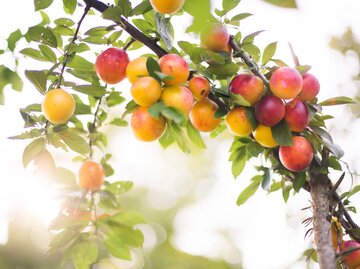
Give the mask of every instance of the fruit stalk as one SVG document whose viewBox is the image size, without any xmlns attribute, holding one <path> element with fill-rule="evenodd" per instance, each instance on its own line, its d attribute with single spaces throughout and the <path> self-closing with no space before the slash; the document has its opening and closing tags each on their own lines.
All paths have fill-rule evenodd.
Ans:
<svg viewBox="0 0 360 269">
<path fill-rule="evenodd" d="M 156 42 L 144 34 L 131 24 L 129 23 L 127 19 L 122 16 L 119 19 L 121 23 L 122 24 L 119 24 L 124 30 L 136 40 L 137 40 L 145 45 L 149 48 L 160 57 L 165 55 L 169 53 L 168 52 L 160 47 Z M 91 7 L 102 13 L 106 10 L 109 6 L 100 1 L 94 0 L 84 0 L 85 3 Z"/>
<path fill-rule="evenodd" d="M 329 214 L 330 203 L 329 190 L 329 180 L 327 176 L 322 174 L 312 174 L 310 181 L 310 191 L 312 199 L 313 213 L 313 220 L 315 243 L 317 247 L 317 251 L 319 259 L 319 264 L 321 269 L 336 269 L 336 262 L 335 253 L 332 245 L 331 234 L 331 224 L 328 218 Z"/>
</svg>

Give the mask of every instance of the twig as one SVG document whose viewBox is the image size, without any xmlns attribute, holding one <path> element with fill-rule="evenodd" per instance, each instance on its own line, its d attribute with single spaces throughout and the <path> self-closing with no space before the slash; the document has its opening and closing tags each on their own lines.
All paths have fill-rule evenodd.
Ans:
<svg viewBox="0 0 360 269">
<path fill-rule="evenodd" d="M 169 53 L 161 47 L 153 40 L 144 34 L 135 27 L 130 23 L 128 21 L 125 17 L 121 16 L 120 17 L 119 19 L 121 23 L 117 22 L 124 30 L 125 31 L 136 40 L 137 40 L 142 43 L 149 48 L 160 57 Z M 109 6 L 97 0 L 83 0 L 86 4 L 93 8 L 102 13 L 107 9 L 109 8 Z"/>
<path fill-rule="evenodd" d="M 264 83 L 267 87 L 269 84 L 269 83 L 267 79 L 259 70 L 257 65 L 256 64 L 245 51 L 244 52 L 234 39 L 233 35 L 232 37 L 231 35 L 229 42 L 229 44 L 234 51 L 236 55 L 238 55 L 245 63 L 250 69 L 252 73 L 260 78 Z"/>
<path fill-rule="evenodd" d="M 84 12 L 79 21 L 75 32 L 71 42 L 69 43 L 73 45 L 78 38 L 78 34 L 80 29 L 80 27 L 84 19 L 89 11 L 91 7 L 89 4 L 87 4 L 84 10 Z M 64 58 L 62 67 L 61 71 L 59 75 L 58 82 L 56 87 L 59 88 L 61 84 L 63 79 L 63 75 L 70 55 L 69 54 L 67 50 L 64 55 Z"/>
<path fill-rule="evenodd" d="M 98 102 L 95 113 L 94 114 L 94 118 L 92 123 L 89 129 L 90 134 L 89 135 L 89 159 L 92 159 L 93 157 L 93 135 L 96 131 L 97 127 L 96 125 L 97 121 L 97 117 L 100 109 L 101 103 L 101 97 L 98 101 Z"/>
</svg>

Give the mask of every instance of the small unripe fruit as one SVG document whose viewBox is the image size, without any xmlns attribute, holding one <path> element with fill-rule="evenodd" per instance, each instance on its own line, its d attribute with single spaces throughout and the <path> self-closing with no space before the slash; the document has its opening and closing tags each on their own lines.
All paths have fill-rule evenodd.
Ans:
<svg viewBox="0 0 360 269">
<path fill-rule="evenodd" d="M 153 141 L 161 137 L 165 130 L 166 122 L 165 118 L 161 114 L 158 119 L 154 117 L 148 112 L 148 108 L 144 107 L 140 107 L 135 110 L 131 117 L 130 125 L 133 132 L 136 138 L 141 141 L 148 142 Z"/>
<path fill-rule="evenodd" d="M 271 127 L 269 127 L 262 125 L 258 125 L 253 134 L 255 139 L 258 143 L 264 147 L 270 148 L 278 146 L 278 144 L 274 139 L 272 135 L 272 132 Z"/>
<path fill-rule="evenodd" d="M 161 57 L 158 62 L 160 66 L 161 70 L 161 72 L 173 78 L 169 79 L 164 79 L 164 83 L 167 85 L 177 85 L 182 84 L 186 82 L 188 78 L 190 73 L 188 65 L 184 59 L 180 56 L 176 54 L 168 54 Z"/>
<path fill-rule="evenodd" d="M 345 263 L 346 264 L 348 269 L 358 269 L 356 268 L 360 267 L 360 250 L 356 250 L 344 256 L 343 255 L 342 259 Z M 345 241 L 341 244 L 340 249 L 342 252 L 349 251 L 352 249 L 360 248 L 360 244 L 357 242 L 353 240 L 348 240 L 350 241 Z"/>
<path fill-rule="evenodd" d="M 126 73 L 127 79 L 132 83 L 136 82 L 139 78 L 146 76 L 150 76 L 149 75 L 146 64 L 148 58 L 146 57 L 139 57 L 129 62 L 128 66 L 127 64 Z"/>
<path fill-rule="evenodd" d="M 240 74 L 234 77 L 231 82 L 229 86 L 230 91 L 234 94 L 237 94 L 241 96 L 248 102 L 252 105 L 256 103 L 260 98 L 263 94 L 264 90 L 264 85 L 262 80 L 258 77 L 250 74 L 247 74 L 243 73 L 245 74 Z"/>
<path fill-rule="evenodd" d="M 308 125 L 309 121 L 309 115 L 307 106 L 301 101 L 299 99 L 295 98 L 290 102 L 286 104 L 285 109 L 285 120 L 287 124 L 291 131 L 296 132 L 300 132 L 304 130 Z"/>
<path fill-rule="evenodd" d="M 270 79 L 270 88 L 273 94 L 279 98 L 284 99 L 288 99 L 295 98 L 300 92 L 302 88 L 303 82 L 302 76 L 296 69 L 289 67 L 280 67 L 273 73 Z"/>
<path fill-rule="evenodd" d="M 152 6 L 158 13 L 163 14 L 173 14 L 177 12 L 177 11 L 181 9 L 185 1 L 186 0 L 150 0 L 150 2 Z"/>
<path fill-rule="evenodd" d="M 170 86 L 164 88 L 160 99 L 164 102 L 166 106 L 170 107 L 174 107 L 178 109 L 180 111 L 187 117 L 189 114 L 192 108 L 194 100 L 193 96 L 191 92 L 187 87 L 181 86 Z"/>
<path fill-rule="evenodd" d="M 79 186 L 85 189 L 95 191 L 99 189 L 103 184 L 104 183 L 105 173 L 101 164 L 98 163 L 90 160 L 86 160 L 82 165 L 79 171 Z"/>
<path fill-rule="evenodd" d="M 217 127 L 218 127 L 221 122 L 221 119 L 215 117 L 215 114 L 218 108 L 217 104 L 211 100 L 207 98 L 197 102 L 193 107 L 190 113 L 190 120 L 192 125 L 198 130 L 204 132 L 209 132 L 213 130 Z"/>
<path fill-rule="evenodd" d="M 127 52 L 121 49 L 117 48 L 109 48 L 98 55 L 95 64 L 95 68 L 96 72 L 100 79 L 106 83 L 111 84 L 115 84 L 121 81 L 125 78 L 126 74 L 126 69 L 129 62 L 129 58 Z"/>
<path fill-rule="evenodd" d="M 42 112 L 47 120 L 54 124 L 61 124 L 66 123 L 70 119 L 73 114 L 75 110 L 75 102 L 73 96 L 67 92 L 61 89 L 55 89 L 47 92 L 42 103 Z"/>
<path fill-rule="evenodd" d="M 293 146 L 280 146 L 279 153 L 279 158 L 283 166 L 287 169 L 294 172 L 299 172 L 307 168 L 310 164 L 313 158 L 313 149 L 310 143 L 306 138 L 299 136 L 293 136 Z"/>
<path fill-rule="evenodd" d="M 255 109 L 255 113 L 256 117 L 260 124 L 270 127 L 274 126 L 280 122 L 284 117 L 285 113 L 285 106 L 282 100 L 276 97 L 277 96 L 267 95 L 262 98 L 256 105 Z"/>
<path fill-rule="evenodd" d="M 298 97 L 300 100 L 305 101 L 310 101 L 316 97 L 320 90 L 320 84 L 316 77 L 313 75 L 309 73 L 307 73 L 303 75 L 303 84 L 302 89 Z"/>
<path fill-rule="evenodd" d="M 138 105 L 147 107 L 150 106 L 160 99 L 161 93 L 161 86 L 159 82 L 155 79 L 151 77 L 142 77 L 135 82 L 131 88 L 131 94 L 134 99 L 134 100 Z"/>
<path fill-rule="evenodd" d="M 206 78 L 197 76 L 190 79 L 188 87 L 191 91 L 192 92 L 195 99 L 197 100 L 201 100 L 205 98 L 209 95 L 210 91 L 210 84 L 208 80 Z"/>
<path fill-rule="evenodd" d="M 253 129 L 248 119 L 246 111 L 246 108 L 242 107 L 236 107 L 228 112 L 226 119 L 227 128 L 229 129 L 232 134 L 239 136 L 247 136 L 251 134 L 253 130 Z"/>
</svg>

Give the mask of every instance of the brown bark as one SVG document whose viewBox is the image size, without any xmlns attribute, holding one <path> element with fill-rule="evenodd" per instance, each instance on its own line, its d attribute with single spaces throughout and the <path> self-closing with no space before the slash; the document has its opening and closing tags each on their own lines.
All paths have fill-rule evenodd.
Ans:
<svg viewBox="0 0 360 269">
<path fill-rule="evenodd" d="M 313 209 L 313 222 L 314 228 L 315 242 L 317 250 L 319 264 L 321 269 L 336 269 L 336 259 L 334 250 L 332 245 L 331 234 L 331 224 L 328 217 L 329 215 L 330 202 L 329 191 L 329 180 L 326 175 L 316 174 L 312 174 L 310 184 L 311 186 L 310 190 L 312 199 Z"/>
</svg>

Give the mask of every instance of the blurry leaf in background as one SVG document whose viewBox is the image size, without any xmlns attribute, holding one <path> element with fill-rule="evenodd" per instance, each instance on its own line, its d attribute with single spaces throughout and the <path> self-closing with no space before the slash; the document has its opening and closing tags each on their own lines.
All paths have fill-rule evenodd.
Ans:
<svg viewBox="0 0 360 269">
<path fill-rule="evenodd" d="M 263 0 L 266 2 L 280 7 L 291 8 L 297 8 L 297 5 L 295 0 Z"/>
</svg>

